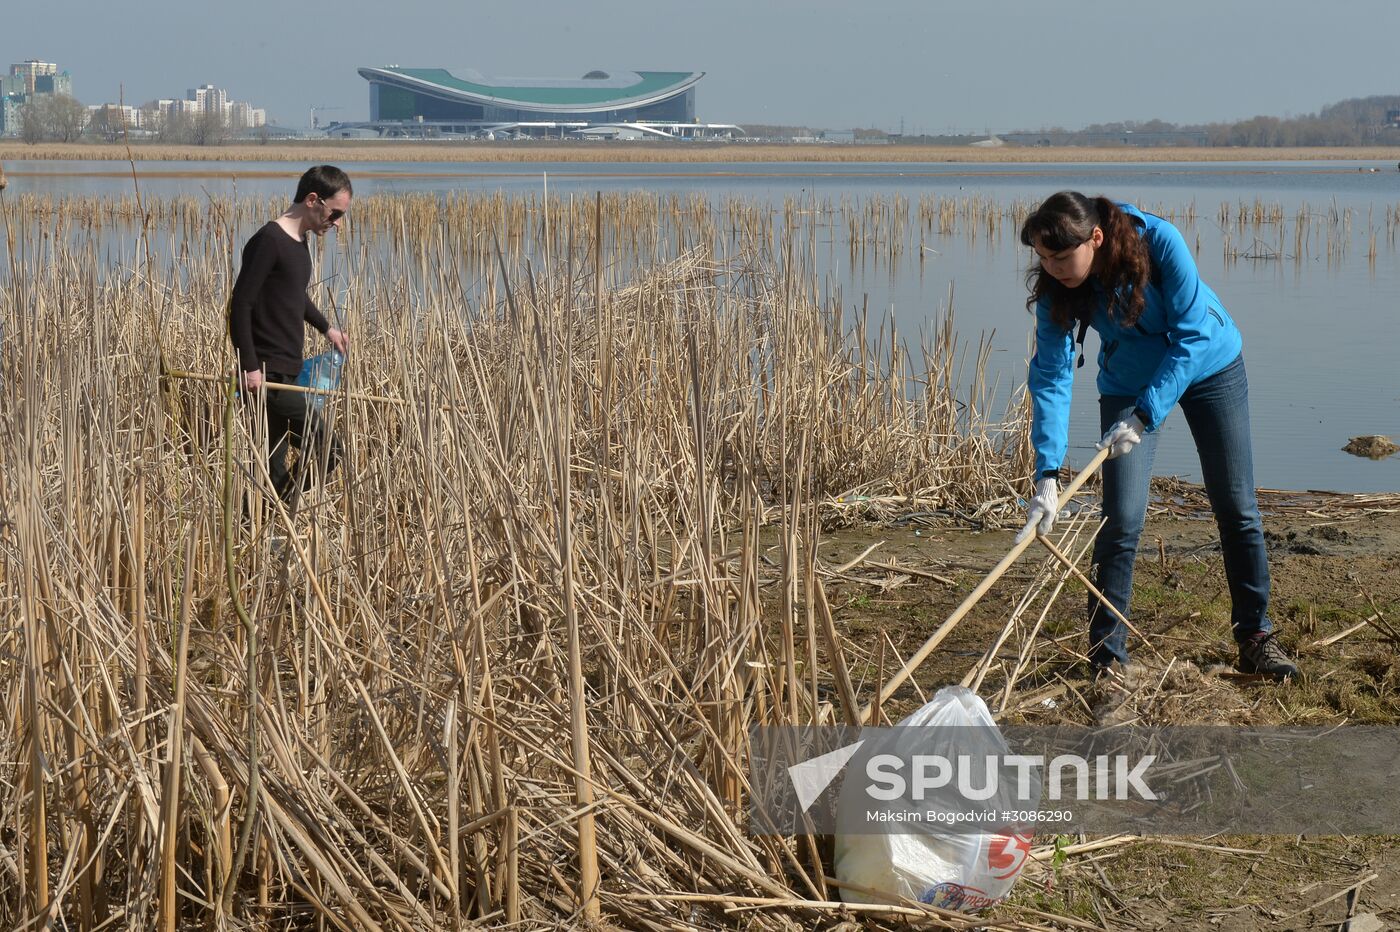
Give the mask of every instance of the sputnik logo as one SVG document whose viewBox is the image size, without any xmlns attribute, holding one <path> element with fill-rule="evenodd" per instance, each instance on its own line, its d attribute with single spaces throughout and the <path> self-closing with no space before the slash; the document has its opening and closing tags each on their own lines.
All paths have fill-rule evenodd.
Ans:
<svg viewBox="0 0 1400 932">
<path fill-rule="evenodd" d="M 802 812 L 806 813 L 825 790 L 855 755 L 863 744 L 862 740 L 847 746 L 792 766 L 787 769 L 800 803 Z"/>
</svg>

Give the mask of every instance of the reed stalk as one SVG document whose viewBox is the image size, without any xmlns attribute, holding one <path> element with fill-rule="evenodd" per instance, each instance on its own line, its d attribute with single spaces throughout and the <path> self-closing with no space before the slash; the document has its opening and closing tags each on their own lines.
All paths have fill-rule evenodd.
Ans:
<svg viewBox="0 0 1400 932">
<path fill-rule="evenodd" d="M 229 245 L 275 207 L 259 199 L 10 199 L 11 275 L 0 284 L 0 360 L 18 380 L 0 399 L 0 755 L 0 820 L 17 830 L 0 842 L 0 915 L 164 930 L 187 925 L 410 929 L 508 922 L 550 927 L 592 922 L 637 928 L 732 924 L 724 898 L 683 900 L 669 894 L 747 896 L 800 923 L 832 895 L 822 845 L 746 832 L 748 731 L 757 724 L 808 723 L 830 712 L 823 684 L 835 682 L 841 717 L 857 717 L 878 646 L 852 643 L 815 555 L 825 527 L 937 508 L 1011 517 L 1027 462 L 1023 405 L 996 412 L 984 386 L 988 347 L 961 343 L 947 306 L 912 349 L 889 322 L 846 308 L 819 288 L 816 224 L 856 223 L 867 255 L 889 265 L 945 220 L 961 235 L 1006 237 L 1008 212 L 986 201 L 752 204 L 626 193 L 580 201 L 538 196 L 367 197 L 319 267 L 336 271 L 335 294 L 354 310 L 345 386 L 325 399 L 347 446 L 345 465 L 289 512 L 270 496 L 257 406 L 234 400 L 224 325 Z"/>
</svg>

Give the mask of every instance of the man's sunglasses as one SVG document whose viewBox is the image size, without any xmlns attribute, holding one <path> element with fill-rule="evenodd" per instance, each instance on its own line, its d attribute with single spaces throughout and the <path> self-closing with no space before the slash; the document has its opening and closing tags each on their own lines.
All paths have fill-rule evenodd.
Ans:
<svg viewBox="0 0 1400 932">
<path fill-rule="evenodd" d="M 334 223 L 340 219 L 345 215 L 345 210 L 341 209 L 330 209 L 327 220 L 328 223 Z M 321 197 L 320 202 L 324 204 L 326 203 L 325 199 Z"/>
</svg>

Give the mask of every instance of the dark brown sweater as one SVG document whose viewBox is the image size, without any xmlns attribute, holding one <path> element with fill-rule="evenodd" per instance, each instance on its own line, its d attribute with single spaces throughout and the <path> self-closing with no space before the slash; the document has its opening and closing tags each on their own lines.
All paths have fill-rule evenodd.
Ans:
<svg viewBox="0 0 1400 932">
<path fill-rule="evenodd" d="M 294 239 L 273 220 L 260 228 L 248 241 L 243 250 L 242 265 L 233 288 L 228 319 L 229 333 L 243 370 L 252 371 L 265 366 L 268 371 L 295 374 L 301 369 L 306 322 L 324 334 L 329 328 L 329 323 L 307 293 L 311 272 L 311 261 L 307 241 Z"/>
</svg>

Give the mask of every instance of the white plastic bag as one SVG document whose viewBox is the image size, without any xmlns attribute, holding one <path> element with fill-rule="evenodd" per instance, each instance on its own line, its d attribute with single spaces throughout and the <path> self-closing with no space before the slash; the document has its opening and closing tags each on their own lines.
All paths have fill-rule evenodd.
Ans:
<svg viewBox="0 0 1400 932">
<path fill-rule="evenodd" d="M 1029 852 L 1031 836 L 1021 834 L 924 832 L 916 834 L 837 834 L 835 841 L 835 870 L 838 879 L 887 894 L 949 909 L 975 912 L 1006 899 L 1017 880 Z M 980 726 L 992 729 L 1000 741 L 1000 734 L 985 703 L 973 692 L 959 685 L 941 689 L 932 700 L 901 722 L 899 726 Z M 879 898 L 843 887 L 842 899 L 855 903 L 881 902 Z M 1003 740 L 1000 752 L 1007 751 Z"/>
</svg>

